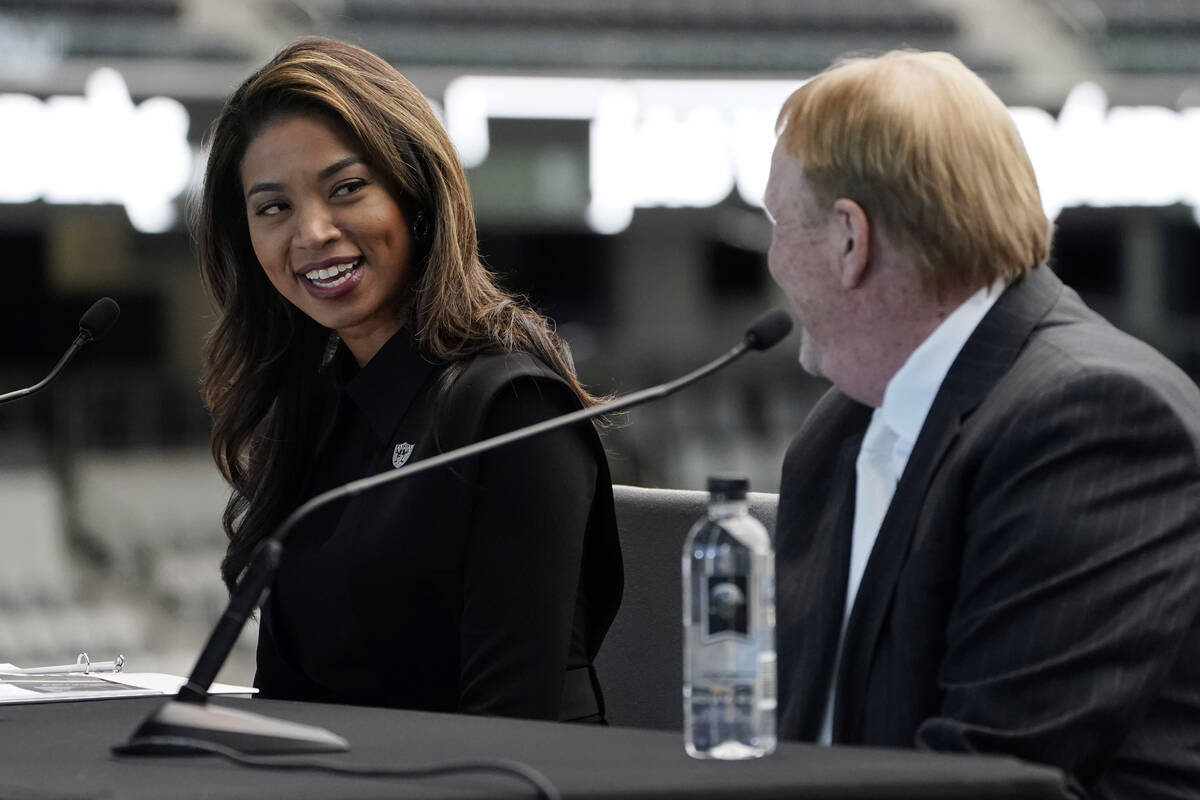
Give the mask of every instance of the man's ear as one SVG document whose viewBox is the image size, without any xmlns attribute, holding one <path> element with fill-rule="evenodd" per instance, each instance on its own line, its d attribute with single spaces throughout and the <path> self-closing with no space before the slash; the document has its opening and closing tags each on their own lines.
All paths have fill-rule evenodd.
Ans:
<svg viewBox="0 0 1200 800">
<path fill-rule="evenodd" d="M 834 244 L 837 249 L 835 256 L 835 265 L 842 288 L 847 290 L 858 288 L 866 276 L 869 263 L 869 221 L 865 212 L 859 204 L 849 198 L 838 198 L 833 205 L 833 223 Z"/>
</svg>

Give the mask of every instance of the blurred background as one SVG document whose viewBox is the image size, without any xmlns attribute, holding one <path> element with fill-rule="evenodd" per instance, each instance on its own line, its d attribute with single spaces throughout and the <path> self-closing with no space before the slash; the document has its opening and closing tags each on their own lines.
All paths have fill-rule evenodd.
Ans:
<svg viewBox="0 0 1200 800">
<path fill-rule="evenodd" d="M 435 102 L 469 170 L 485 259 L 504 282 L 558 322 L 585 381 L 601 392 L 627 392 L 681 374 L 732 346 L 758 311 L 784 303 L 765 270 L 770 229 L 760 209 L 777 109 L 789 92 L 841 54 L 907 47 L 950 50 L 981 74 L 1013 110 L 1037 167 L 1048 211 L 1057 219 L 1054 268 L 1108 319 L 1154 344 L 1196 377 L 1200 364 L 1200 0 L 163 0 L 0 0 L 0 248 L 6 285 L 0 293 L 0 393 L 40 380 L 75 335 L 78 316 L 101 294 L 118 299 L 123 315 L 110 337 L 88 348 L 49 390 L 0 408 L 0 660 L 27 665 L 127 655 L 130 670 L 185 673 L 225 600 L 216 571 L 224 545 L 219 520 L 227 492 L 207 452 L 208 419 L 197 395 L 200 343 L 211 320 L 194 268 L 185 220 L 203 161 L 203 137 L 227 93 L 285 42 L 311 32 L 361 43 L 395 64 Z M 747 359 L 702 386 L 626 415 L 607 437 L 616 482 L 699 489 L 710 471 L 744 471 L 758 491 L 776 491 L 783 450 L 824 385 L 800 373 L 795 335 L 772 352 Z M 249 683 L 255 632 L 251 626 L 221 680 Z"/>
</svg>

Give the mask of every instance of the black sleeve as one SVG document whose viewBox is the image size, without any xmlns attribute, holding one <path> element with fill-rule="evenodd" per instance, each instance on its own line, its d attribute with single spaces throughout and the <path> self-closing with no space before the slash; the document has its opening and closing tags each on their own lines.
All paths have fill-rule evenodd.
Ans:
<svg viewBox="0 0 1200 800">
<path fill-rule="evenodd" d="M 477 488 L 465 559 L 461 648 L 460 709 L 465 712 L 557 720 L 575 611 L 583 544 L 598 471 L 590 424 L 585 422 L 528 439 L 481 457 L 477 474 Z M 577 409 L 580 403 L 564 384 L 523 377 L 500 390 L 486 414 L 481 439 Z"/>
<path fill-rule="evenodd" d="M 274 630 L 273 610 L 268 599 L 267 604 L 261 608 L 256 650 L 256 669 L 252 685 L 260 690 L 257 696 L 264 699 L 290 699 L 303 698 L 318 702 L 327 700 L 329 692 L 308 679 L 301 671 L 291 664 L 281 655 L 279 643 Z"/>
</svg>

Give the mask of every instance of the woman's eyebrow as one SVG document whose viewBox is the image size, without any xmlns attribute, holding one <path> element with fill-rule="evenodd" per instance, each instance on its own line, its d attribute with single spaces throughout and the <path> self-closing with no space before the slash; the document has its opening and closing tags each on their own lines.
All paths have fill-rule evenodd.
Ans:
<svg viewBox="0 0 1200 800">
<path fill-rule="evenodd" d="M 347 167 L 356 164 L 363 163 L 363 159 L 355 155 L 350 155 L 324 168 L 318 172 L 318 178 L 322 180 L 327 178 Z"/>
<path fill-rule="evenodd" d="M 324 180 L 351 165 L 364 163 L 362 157 L 351 155 L 339 160 L 317 172 L 318 180 Z M 258 192 L 283 191 L 283 184 L 276 182 L 260 182 L 251 186 L 246 193 L 247 198 Z"/>
</svg>

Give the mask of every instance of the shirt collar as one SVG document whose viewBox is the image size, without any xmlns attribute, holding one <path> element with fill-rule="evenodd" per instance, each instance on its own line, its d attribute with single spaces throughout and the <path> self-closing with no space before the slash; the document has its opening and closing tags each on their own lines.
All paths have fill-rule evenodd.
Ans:
<svg viewBox="0 0 1200 800">
<path fill-rule="evenodd" d="M 389 440 L 416 395 L 437 365 L 435 361 L 423 351 L 407 328 L 400 328 L 376 353 L 367 363 L 355 371 L 352 358 L 342 345 L 339 349 L 339 359 L 350 359 L 351 366 L 340 365 L 339 374 L 348 375 L 342 388 L 367 419 L 380 442 Z"/>
<path fill-rule="evenodd" d="M 1003 291 L 1004 281 L 998 281 L 979 290 L 960 305 L 915 349 L 887 385 L 879 412 L 886 423 L 899 436 L 896 446 L 905 459 L 914 445 L 941 385 L 963 346 Z"/>
</svg>

